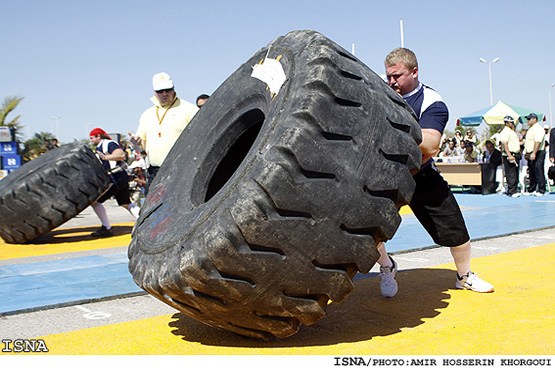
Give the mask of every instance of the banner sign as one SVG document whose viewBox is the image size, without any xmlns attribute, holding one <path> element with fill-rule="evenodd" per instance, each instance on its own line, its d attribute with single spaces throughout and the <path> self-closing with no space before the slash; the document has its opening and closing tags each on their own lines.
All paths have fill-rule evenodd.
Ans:
<svg viewBox="0 0 555 370">
<path fill-rule="evenodd" d="M 17 150 L 18 146 L 16 142 L 0 142 L 0 155 L 13 154 L 17 154 Z"/>
<path fill-rule="evenodd" d="M 19 155 L 5 155 L 1 157 L 2 159 L 2 169 L 5 170 L 13 170 L 19 168 L 21 165 L 21 156 Z"/>
</svg>

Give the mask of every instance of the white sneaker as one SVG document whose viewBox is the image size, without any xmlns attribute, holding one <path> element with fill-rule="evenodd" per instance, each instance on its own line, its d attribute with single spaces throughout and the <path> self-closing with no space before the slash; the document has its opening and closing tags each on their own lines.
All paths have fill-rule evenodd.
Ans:
<svg viewBox="0 0 555 370">
<path fill-rule="evenodd" d="M 381 295 L 387 298 L 391 298 L 395 296 L 398 290 L 398 285 L 395 279 L 395 277 L 397 270 L 397 266 L 394 260 L 390 257 L 392 263 L 392 267 L 380 267 L 380 276 L 381 280 L 380 283 L 380 287 Z"/>
<path fill-rule="evenodd" d="M 537 196 L 540 197 L 546 195 L 543 193 L 541 193 L 537 191 L 531 194 L 535 195 L 533 196 Z"/>
<path fill-rule="evenodd" d="M 519 193 L 515 193 L 510 196 L 513 198 L 518 198 L 522 195 Z"/>
<path fill-rule="evenodd" d="M 457 289 L 465 289 L 470 290 L 481 293 L 488 293 L 494 291 L 494 286 L 491 284 L 479 278 L 478 275 L 470 271 L 469 273 L 461 277 L 457 275 L 457 279 L 455 285 Z"/>
</svg>

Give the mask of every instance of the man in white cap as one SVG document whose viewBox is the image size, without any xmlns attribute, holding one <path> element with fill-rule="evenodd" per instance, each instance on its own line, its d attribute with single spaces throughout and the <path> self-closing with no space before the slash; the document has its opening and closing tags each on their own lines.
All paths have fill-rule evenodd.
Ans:
<svg viewBox="0 0 555 370">
<path fill-rule="evenodd" d="M 140 118 L 138 128 L 136 134 L 130 133 L 131 142 L 136 148 L 146 152 L 148 167 L 148 180 L 147 185 L 152 182 L 164 160 L 183 130 L 188 124 L 199 109 L 195 104 L 186 101 L 177 97 L 172 79 L 166 72 L 160 72 L 153 75 L 153 88 L 155 95 L 150 99 L 154 105 L 143 112 Z"/>
</svg>

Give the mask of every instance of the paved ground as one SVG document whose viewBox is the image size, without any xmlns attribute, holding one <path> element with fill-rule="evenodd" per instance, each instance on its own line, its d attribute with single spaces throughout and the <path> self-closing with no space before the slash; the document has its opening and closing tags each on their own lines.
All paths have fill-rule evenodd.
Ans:
<svg viewBox="0 0 555 370">
<path fill-rule="evenodd" d="M 370 274 L 357 276 L 353 293 L 343 301 L 331 305 L 325 318 L 288 339 L 261 343 L 216 330 L 186 317 L 137 289 L 129 275 L 122 273 L 126 268 L 125 253 L 133 220 L 124 210 L 112 205 L 108 207 L 111 218 L 117 224 L 119 236 L 93 241 L 88 235 L 99 223 L 89 209 L 34 245 L 18 246 L 0 244 L 0 314 L 0 339 L 43 338 L 51 354 L 214 354 L 243 355 L 247 354 L 328 355 L 527 355 L 553 356 L 555 352 L 555 325 L 552 262 L 555 257 L 555 199 L 553 194 L 542 198 L 510 199 L 500 196 L 458 196 L 472 236 L 479 235 L 479 240 L 473 243 L 473 268 L 497 286 L 494 294 L 478 294 L 454 289 L 454 268 L 447 248 L 427 248 L 432 244 L 423 231 L 415 226 L 410 213 L 404 214 L 402 225 L 393 243 L 405 243 L 412 252 L 397 250 L 395 254 L 401 268 L 398 278 L 401 289 L 396 299 L 384 299 L 379 296 L 376 268 Z M 515 219 L 520 221 L 512 231 L 497 225 L 512 224 Z M 487 229 L 490 235 L 483 235 L 482 229 Z"/>
</svg>

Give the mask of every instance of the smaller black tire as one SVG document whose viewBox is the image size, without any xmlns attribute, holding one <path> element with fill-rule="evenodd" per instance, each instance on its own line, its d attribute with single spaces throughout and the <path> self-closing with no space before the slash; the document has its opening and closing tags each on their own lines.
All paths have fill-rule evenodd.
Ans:
<svg viewBox="0 0 555 370">
<path fill-rule="evenodd" d="M 45 234 L 69 220 L 86 208 L 108 189 L 110 181 L 100 162 L 88 146 L 80 144 L 71 144 L 52 150 L 24 165 L 0 181 L 0 236 L 8 243 L 24 243 Z"/>
</svg>

